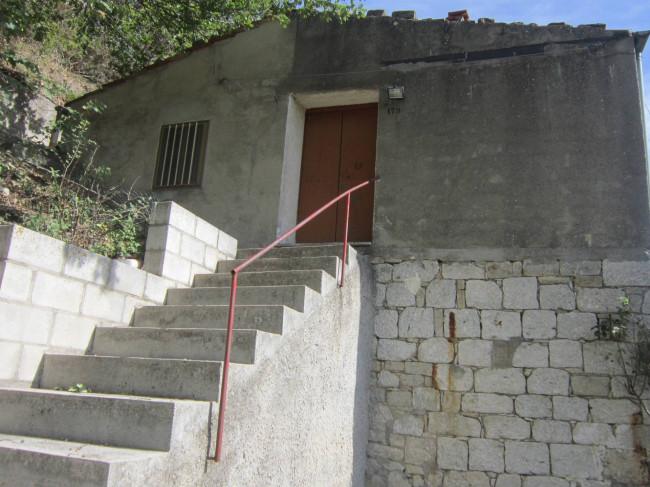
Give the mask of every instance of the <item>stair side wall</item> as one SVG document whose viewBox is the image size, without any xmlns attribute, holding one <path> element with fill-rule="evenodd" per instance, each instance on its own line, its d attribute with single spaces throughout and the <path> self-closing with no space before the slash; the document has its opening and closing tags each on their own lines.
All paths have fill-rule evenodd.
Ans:
<svg viewBox="0 0 650 487">
<path fill-rule="evenodd" d="M 594 326 L 619 308 L 619 297 L 626 296 L 641 319 L 650 319 L 650 261 L 527 259 L 512 261 L 467 261 L 409 260 L 375 257 L 374 264 L 376 314 L 373 328 L 377 343 L 372 365 L 370 426 L 367 467 L 367 486 L 426 486 L 469 485 L 480 486 L 501 485 L 648 485 L 647 449 L 650 445 L 650 426 L 626 391 L 616 341 L 596 340 Z"/>
</svg>

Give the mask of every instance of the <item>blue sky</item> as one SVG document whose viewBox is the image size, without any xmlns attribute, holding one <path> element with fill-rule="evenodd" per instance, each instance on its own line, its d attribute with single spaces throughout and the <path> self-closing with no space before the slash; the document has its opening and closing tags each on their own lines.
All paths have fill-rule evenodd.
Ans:
<svg viewBox="0 0 650 487">
<path fill-rule="evenodd" d="M 625 0 L 566 0 L 562 1 L 550 0 L 464 0 L 456 1 L 440 0 L 371 0 L 362 2 L 366 9 L 385 9 L 389 15 L 395 10 L 415 10 L 419 19 L 430 18 L 445 18 L 450 11 L 467 9 L 472 20 L 477 20 L 482 17 L 494 18 L 496 22 L 504 22 L 508 23 L 518 21 L 543 25 L 553 22 L 565 22 L 574 26 L 593 23 L 605 23 L 608 29 L 625 29 L 635 31 L 650 30 L 650 1 L 646 0 L 629 1 Z M 642 62 L 646 103 L 646 120 L 650 123 L 649 101 L 650 97 L 650 41 L 646 47 Z"/>
</svg>

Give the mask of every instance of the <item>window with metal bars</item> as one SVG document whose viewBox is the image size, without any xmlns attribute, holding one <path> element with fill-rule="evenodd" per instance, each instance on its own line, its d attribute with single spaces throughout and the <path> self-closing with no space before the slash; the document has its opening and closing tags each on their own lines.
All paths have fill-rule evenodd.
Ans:
<svg viewBox="0 0 650 487">
<path fill-rule="evenodd" d="M 186 187 L 199 186 L 200 184 L 208 127 L 208 121 L 196 121 L 162 126 L 161 131 L 153 187 L 155 189 L 163 188 Z"/>
</svg>

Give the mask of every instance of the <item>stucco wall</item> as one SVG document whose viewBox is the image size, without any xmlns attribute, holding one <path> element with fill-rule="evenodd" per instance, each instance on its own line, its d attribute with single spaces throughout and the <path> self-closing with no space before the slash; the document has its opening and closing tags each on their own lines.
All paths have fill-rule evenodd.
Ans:
<svg viewBox="0 0 650 487">
<path fill-rule="evenodd" d="M 202 188 L 159 192 L 164 199 L 173 198 L 219 228 L 238 236 L 244 246 L 267 243 L 295 220 L 295 199 L 299 178 L 295 170 L 301 137 L 300 122 L 305 99 L 318 100 L 312 106 L 366 103 L 369 91 L 379 103 L 376 171 L 383 177 L 376 190 L 374 243 L 376 247 L 406 256 L 438 249 L 558 249 L 591 249 L 591 256 L 605 257 L 599 249 L 644 248 L 647 244 L 648 205 L 645 157 L 634 38 L 628 33 L 591 26 L 582 27 L 455 23 L 375 17 L 340 24 L 301 20 L 284 28 L 270 22 L 198 50 L 91 95 L 108 105 L 107 112 L 95 121 L 94 135 L 102 144 L 98 159 L 115 167 L 115 176 L 130 181 L 138 177 L 137 189 L 150 189 L 161 124 L 193 120 L 211 120 Z M 440 58 L 394 64 L 388 62 L 545 43 L 534 56 L 510 52 L 471 62 L 440 62 Z M 390 84 L 405 85 L 406 100 L 389 103 L 385 91 Z M 520 258 L 502 254 L 495 258 Z"/>
</svg>

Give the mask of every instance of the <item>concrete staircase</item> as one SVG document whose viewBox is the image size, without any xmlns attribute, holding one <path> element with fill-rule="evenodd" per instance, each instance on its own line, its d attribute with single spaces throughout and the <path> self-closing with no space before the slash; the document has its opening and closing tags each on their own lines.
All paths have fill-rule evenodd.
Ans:
<svg viewBox="0 0 650 487">
<path fill-rule="evenodd" d="M 250 249 L 238 251 L 238 260 L 219 262 L 216 274 L 195 276 L 194 288 L 168 290 L 166 305 L 137 309 L 130 328 L 97 327 L 86 355 L 46 354 L 32 389 L 0 387 L 0 486 L 67 486 L 198 485 L 206 470 L 206 457 L 213 453 L 214 435 L 211 427 L 219 395 L 228 310 L 230 270 L 256 251 Z M 271 356 L 280 343 L 279 336 L 288 333 L 319 307 L 322 297 L 335 289 L 342 245 L 278 247 L 240 274 L 232 358 L 234 363 L 254 368 L 261 358 Z M 63 392 L 79 382 L 92 393 Z M 355 251 L 351 249 L 350 262 L 356 262 Z"/>
</svg>

